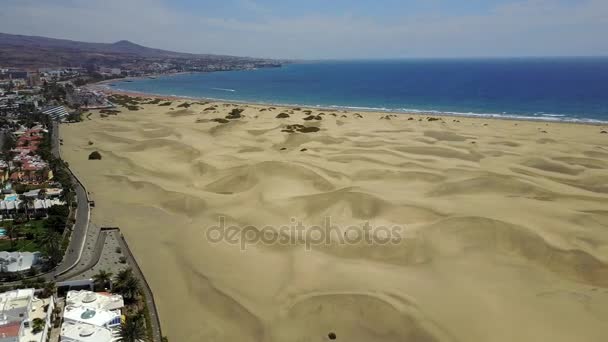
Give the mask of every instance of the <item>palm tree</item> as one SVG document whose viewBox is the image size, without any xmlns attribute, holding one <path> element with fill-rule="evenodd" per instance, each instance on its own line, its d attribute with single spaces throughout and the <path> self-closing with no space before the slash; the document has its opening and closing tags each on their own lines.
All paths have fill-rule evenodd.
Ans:
<svg viewBox="0 0 608 342">
<path fill-rule="evenodd" d="M 41 298 L 48 298 L 54 294 L 56 290 L 56 286 L 55 282 L 51 281 L 44 283 L 42 294 L 41 292 Z"/>
<path fill-rule="evenodd" d="M 133 277 L 132 269 L 130 268 L 126 268 L 118 273 L 114 279 L 114 285 L 115 287 L 126 282 L 129 278 Z"/>
<path fill-rule="evenodd" d="M 118 341 L 123 342 L 135 342 L 148 341 L 148 337 L 146 333 L 145 323 L 143 313 L 140 311 L 133 315 L 127 316 L 121 327 L 119 331 L 119 336 Z"/>
<path fill-rule="evenodd" d="M 104 270 L 100 270 L 98 273 L 93 276 L 94 283 L 96 287 L 103 289 L 107 288 L 111 286 L 111 281 L 112 273 Z"/>
<path fill-rule="evenodd" d="M 30 197 L 25 197 L 24 202 L 25 200 L 26 216 L 27 220 L 29 221 L 30 219 L 29 212 L 28 208 L 32 208 L 34 205 L 34 199 Z"/>
<path fill-rule="evenodd" d="M 131 269 L 126 269 L 118 273 L 113 286 L 115 292 L 119 293 L 128 301 L 134 301 L 141 292 L 141 288 L 139 278 L 135 277 Z"/>
<path fill-rule="evenodd" d="M 20 227 L 12 224 L 9 224 L 6 229 L 6 233 L 9 238 L 11 251 L 14 247 L 14 241 L 17 237 L 19 234 Z"/>
<path fill-rule="evenodd" d="M 46 188 L 42 188 L 41 190 L 40 188 L 38 195 L 38 199 L 42 199 L 43 200 L 47 198 L 46 191 L 47 191 Z"/>
<path fill-rule="evenodd" d="M 26 222 L 28 217 L 27 208 L 27 203 L 25 199 L 26 199 L 24 195 L 20 195 L 19 197 L 19 201 L 17 205 L 17 213 L 21 212 L 19 211 L 23 211 L 23 213 L 25 213 L 24 217 L 26 218 Z"/>
<path fill-rule="evenodd" d="M 50 230 L 40 237 L 39 241 L 45 252 L 48 256 L 52 264 L 55 265 L 60 261 L 62 257 L 61 244 L 61 235 L 55 231 Z"/>
</svg>

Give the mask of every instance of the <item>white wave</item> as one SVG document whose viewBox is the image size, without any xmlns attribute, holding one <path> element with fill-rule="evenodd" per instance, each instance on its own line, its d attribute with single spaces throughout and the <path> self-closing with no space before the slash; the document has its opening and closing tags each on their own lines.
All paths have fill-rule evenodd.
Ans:
<svg viewBox="0 0 608 342">
<path fill-rule="evenodd" d="M 184 96 L 145 92 L 128 90 L 129 89 L 112 88 L 112 90 L 125 91 L 136 93 L 161 96 L 169 96 L 180 97 L 185 99 L 200 100 L 220 101 L 245 104 L 249 103 L 254 104 L 273 106 L 302 107 L 314 107 L 320 109 L 333 109 L 350 110 L 374 112 L 389 112 L 393 113 L 427 115 L 450 116 L 491 118 L 517 120 L 541 121 L 556 122 L 567 122 L 593 124 L 607 124 L 608 120 L 601 120 L 586 118 L 578 118 L 560 114 L 547 114 L 535 113 L 527 115 L 523 114 L 510 114 L 505 112 L 499 113 L 482 113 L 466 112 L 444 111 L 428 109 L 400 108 L 372 107 L 351 106 L 337 105 L 288 103 L 248 100 L 239 100 L 216 97 Z M 233 91 L 232 89 L 212 88 L 227 91 Z"/>
<path fill-rule="evenodd" d="M 221 88 L 210 88 L 213 90 L 225 91 L 230 92 L 235 92 L 237 91 L 233 89 Z"/>
</svg>

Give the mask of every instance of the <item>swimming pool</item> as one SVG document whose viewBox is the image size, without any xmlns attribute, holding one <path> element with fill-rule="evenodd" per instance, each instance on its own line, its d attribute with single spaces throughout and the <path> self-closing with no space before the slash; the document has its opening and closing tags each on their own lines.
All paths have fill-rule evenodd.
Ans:
<svg viewBox="0 0 608 342">
<path fill-rule="evenodd" d="M 2 228 L 0 228 L 0 237 L 2 237 L 6 236 L 6 229 Z"/>
<path fill-rule="evenodd" d="M 16 201 L 18 198 L 18 196 L 16 195 L 9 195 L 5 197 L 4 201 Z"/>
</svg>

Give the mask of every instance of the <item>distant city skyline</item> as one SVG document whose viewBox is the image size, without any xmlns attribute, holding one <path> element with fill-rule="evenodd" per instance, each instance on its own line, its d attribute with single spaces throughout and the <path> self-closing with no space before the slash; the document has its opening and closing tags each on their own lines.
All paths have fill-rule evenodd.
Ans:
<svg viewBox="0 0 608 342">
<path fill-rule="evenodd" d="M 92 0 L 88 1 L 66 0 L 4 0 L 0 7 L 0 32 L 95 42 L 113 42 L 125 39 L 144 46 L 184 52 L 222 54 L 259 57 L 301 59 L 351 59 L 442 57 L 586 56 L 608 56 L 608 0 L 474 0 L 457 2 L 449 0 L 336 0 L 332 1 L 316 0 L 305 1 L 253 0 L 200 1 L 192 0 Z"/>
</svg>

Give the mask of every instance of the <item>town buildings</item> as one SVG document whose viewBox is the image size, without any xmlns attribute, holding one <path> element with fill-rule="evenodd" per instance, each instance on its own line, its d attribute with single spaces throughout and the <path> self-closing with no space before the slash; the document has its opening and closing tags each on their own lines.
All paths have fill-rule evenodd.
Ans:
<svg viewBox="0 0 608 342">
<path fill-rule="evenodd" d="M 34 289 L 21 289 L 0 293 L 0 342 L 46 342 L 49 334 L 53 310 L 56 305 L 52 296 L 46 299 L 36 298 Z"/>
</svg>

